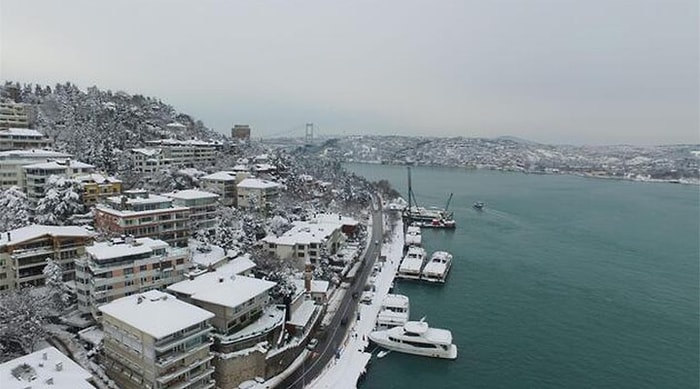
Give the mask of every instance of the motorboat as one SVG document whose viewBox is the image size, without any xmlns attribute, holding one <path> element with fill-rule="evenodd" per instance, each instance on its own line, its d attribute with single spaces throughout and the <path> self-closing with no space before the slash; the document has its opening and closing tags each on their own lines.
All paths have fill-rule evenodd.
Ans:
<svg viewBox="0 0 700 389">
<path fill-rule="evenodd" d="M 451 331 L 444 329 L 430 328 L 427 322 L 423 318 L 419 321 L 409 321 L 401 327 L 395 327 L 390 329 L 371 332 L 368 338 L 378 345 L 392 351 L 437 358 L 452 359 L 456 359 L 458 353 L 456 345 L 452 343 L 452 336 Z"/>
<path fill-rule="evenodd" d="M 427 253 L 422 247 L 414 246 L 410 246 L 405 257 L 403 259 L 399 267 L 397 276 L 398 278 L 413 279 L 420 279 L 422 269 L 427 257 Z"/>
<path fill-rule="evenodd" d="M 387 294 L 382 303 L 377 317 L 376 328 L 377 330 L 393 328 L 393 327 L 402 326 L 408 321 L 410 312 L 409 303 L 409 299 L 406 295 L 392 294 Z"/>
<path fill-rule="evenodd" d="M 413 245 L 417 246 L 421 246 L 422 242 L 422 237 L 420 227 L 417 225 L 410 225 L 407 229 L 405 236 L 405 246 L 409 246 Z"/>
<path fill-rule="evenodd" d="M 473 207 L 478 210 L 482 210 L 485 206 L 485 203 L 480 201 L 473 203 Z"/>
<path fill-rule="evenodd" d="M 431 258 L 425 266 L 423 270 L 421 279 L 426 281 L 444 283 L 451 267 L 453 255 L 445 251 L 437 251 L 432 254 Z"/>
</svg>

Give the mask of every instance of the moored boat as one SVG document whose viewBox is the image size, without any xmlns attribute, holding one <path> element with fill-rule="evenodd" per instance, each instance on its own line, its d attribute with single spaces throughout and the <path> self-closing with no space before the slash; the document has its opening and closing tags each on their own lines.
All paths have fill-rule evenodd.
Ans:
<svg viewBox="0 0 700 389">
<path fill-rule="evenodd" d="M 427 322 L 422 319 L 421 321 L 409 321 L 405 325 L 385 330 L 373 331 L 369 336 L 370 340 L 380 346 L 389 350 L 411 354 L 438 358 L 451 359 L 456 359 L 458 353 L 456 345 L 452 344 L 452 335 L 450 330 L 442 329 L 430 328 Z"/>
<path fill-rule="evenodd" d="M 473 204 L 473 207 L 478 210 L 482 210 L 484 208 L 485 204 L 484 202 L 478 201 Z"/>
<path fill-rule="evenodd" d="M 408 321 L 410 313 L 409 304 L 409 299 L 406 295 L 392 294 L 388 294 L 384 299 L 377 317 L 376 328 L 378 330 L 391 328 L 404 325 Z"/>
<path fill-rule="evenodd" d="M 405 257 L 403 259 L 399 267 L 397 277 L 407 279 L 420 279 L 422 269 L 427 257 L 426 249 L 416 246 L 410 246 Z"/>
<path fill-rule="evenodd" d="M 423 270 L 421 279 L 430 282 L 435 282 L 444 283 L 451 267 L 453 255 L 445 251 L 437 251 L 432 254 L 430 261 L 425 266 Z"/>
</svg>

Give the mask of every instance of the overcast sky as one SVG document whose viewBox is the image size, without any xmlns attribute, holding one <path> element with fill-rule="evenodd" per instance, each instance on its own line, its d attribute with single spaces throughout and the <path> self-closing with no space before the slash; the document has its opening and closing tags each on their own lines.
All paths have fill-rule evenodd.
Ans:
<svg viewBox="0 0 700 389">
<path fill-rule="evenodd" d="M 126 0 L 112 1 L 0 0 L 0 79 L 47 84 L 70 81 L 83 88 L 90 86 L 155 96 L 226 134 L 234 123 L 250 123 L 256 136 L 303 135 L 304 122 L 314 122 L 320 134 L 377 134 L 490 136 L 511 135 L 543 142 L 601 144 L 622 143 L 645 144 L 700 142 L 698 128 L 698 0 L 501 0 L 421 1 L 403 0 L 223 1 Z"/>
</svg>

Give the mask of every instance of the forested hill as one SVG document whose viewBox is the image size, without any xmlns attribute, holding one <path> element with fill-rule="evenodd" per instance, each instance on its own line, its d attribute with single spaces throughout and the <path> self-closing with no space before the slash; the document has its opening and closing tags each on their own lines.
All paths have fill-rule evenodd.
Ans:
<svg viewBox="0 0 700 389">
<path fill-rule="evenodd" d="M 223 140 L 224 136 L 209 129 L 200 121 L 186 114 L 177 112 L 174 108 L 156 98 L 122 92 L 103 91 L 93 86 L 84 91 L 70 83 L 58 84 L 54 87 L 6 82 L 0 88 L 0 95 L 5 100 L 28 104 L 31 127 L 43 132 L 54 140 L 56 148 L 74 155 L 77 159 L 95 165 L 106 172 L 117 172 L 120 159 L 120 150 L 143 146 L 145 141 L 165 138 L 213 140 Z"/>
</svg>

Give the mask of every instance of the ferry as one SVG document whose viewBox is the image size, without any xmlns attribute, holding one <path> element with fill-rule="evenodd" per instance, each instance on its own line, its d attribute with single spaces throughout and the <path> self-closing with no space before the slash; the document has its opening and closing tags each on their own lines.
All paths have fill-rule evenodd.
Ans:
<svg viewBox="0 0 700 389">
<path fill-rule="evenodd" d="M 437 251 L 432 254 L 430 261 L 425 266 L 423 270 L 421 279 L 430 282 L 444 283 L 451 267 L 453 255 L 445 251 Z"/>
<path fill-rule="evenodd" d="M 406 295 L 392 294 L 388 294 L 384 299 L 377 317 L 376 326 L 376 330 L 382 330 L 405 325 L 409 318 L 409 299 Z"/>
<path fill-rule="evenodd" d="M 420 227 L 416 225 L 410 225 L 407 229 L 405 236 L 405 246 L 409 246 L 413 245 L 417 246 L 421 246 L 422 242 L 422 239 Z"/>
<path fill-rule="evenodd" d="M 420 279 L 422 269 L 427 257 L 425 249 L 415 246 L 409 247 L 406 255 L 403 259 L 399 267 L 397 277 L 407 279 L 413 279 L 417 280 Z"/>
<path fill-rule="evenodd" d="M 430 328 L 427 322 L 422 319 L 419 321 L 409 321 L 401 327 L 395 327 L 390 329 L 371 332 L 368 338 L 378 345 L 392 351 L 437 358 L 451 359 L 453 360 L 457 358 L 457 346 L 452 343 L 452 336 L 451 331 L 443 329 Z"/>
</svg>

